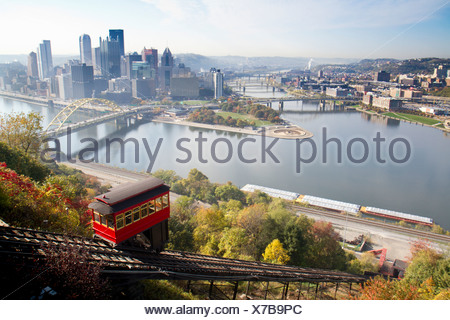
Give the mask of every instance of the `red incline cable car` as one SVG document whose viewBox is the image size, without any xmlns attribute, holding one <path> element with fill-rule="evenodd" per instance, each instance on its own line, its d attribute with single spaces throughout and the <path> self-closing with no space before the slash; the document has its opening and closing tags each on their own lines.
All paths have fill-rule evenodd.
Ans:
<svg viewBox="0 0 450 320">
<path fill-rule="evenodd" d="M 168 218 L 170 217 L 169 186 L 165 185 L 163 181 L 156 178 L 151 177 L 134 183 L 129 183 L 112 188 L 109 192 L 95 197 L 95 201 L 88 206 L 92 209 L 93 228 L 95 235 L 115 244 L 131 241 L 135 235 L 140 234 L 139 238 L 145 242 L 150 242 L 152 250 L 161 251 L 168 239 Z"/>
</svg>

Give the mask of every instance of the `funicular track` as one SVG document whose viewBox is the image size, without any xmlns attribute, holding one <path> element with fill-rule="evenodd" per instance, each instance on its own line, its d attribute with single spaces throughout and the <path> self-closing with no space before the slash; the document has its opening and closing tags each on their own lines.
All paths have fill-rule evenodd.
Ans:
<svg viewBox="0 0 450 320">
<path fill-rule="evenodd" d="M 141 279 L 203 280 L 212 281 L 226 281 L 230 282 L 249 281 L 272 281 L 284 283 L 294 282 L 350 284 L 355 283 L 363 283 L 368 279 L 363 276 L 336 271 L 297 267 L 231 259 L 209 256 L 179 251 L 165 251 L 158 254 L 136 247 L 112 247 L 100 240 L 26 229 L 9 227 L 0 227 L 0 264 L 9 261 L 19 261 L 26 264 L 33 264 L 39 258 L 45 257 L 43 246 L 50 245 L 60 248 L 71 245 L 84 248 L 89 254 L 90 260 L 101 263 L 104 274 L 111 278 L 129 282 Z"/>
</svg>

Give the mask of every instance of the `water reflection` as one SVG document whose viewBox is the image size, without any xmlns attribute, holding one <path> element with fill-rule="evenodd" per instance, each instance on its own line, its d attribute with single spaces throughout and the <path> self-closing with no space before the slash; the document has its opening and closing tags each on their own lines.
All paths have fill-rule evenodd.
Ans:
<svg viewBox="0 0 450 320">
<path fill-rule="evenodd" d="M 400 120 L 391 118 L 385 116 L 373 114 L 365 113 L 366 112 L 361 112 L 361 118 L 369 122 L 377 123 L 378 124 L 382 125 L 395 127 L 400 125 Z"/>
</svg>

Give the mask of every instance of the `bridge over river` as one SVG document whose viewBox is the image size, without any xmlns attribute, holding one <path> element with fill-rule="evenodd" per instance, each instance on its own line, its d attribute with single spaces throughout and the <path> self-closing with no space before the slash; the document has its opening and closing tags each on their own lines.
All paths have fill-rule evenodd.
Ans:
<svg viewBox="0 0 450 320">
<path fill-rule="evenodd" d="M 119 121 L 123 123 L 128 123 L 129 119 L 142 117 L 153 112 L 155 106 L 142 106 L 127 108 L 123 108 L 108 100 L 91 98 L 93 99 L 84 99 L 78 100 L 65 107 L 59 112 L 42 133 L 42 135 L 49 137 L 57 137 L 66 135 L 69 132 L 74 132 L 93 126 L 113 120 Z M 71 124 L 69 120 L 73 113 L 79 109 L 94 110 L 105 114 L 95 117 L 91 119 Z"/>
</svg>

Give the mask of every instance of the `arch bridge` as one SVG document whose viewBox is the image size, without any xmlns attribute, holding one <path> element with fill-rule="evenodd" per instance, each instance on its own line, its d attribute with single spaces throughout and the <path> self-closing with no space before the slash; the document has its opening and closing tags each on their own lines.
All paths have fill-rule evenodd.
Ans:
<svg viewBox="0 0 450 320">
<path fill-rule="evenodd" d="M 113 102 L 109 100 L 105 99 L 93 98 L 85 98 L 76 101 L 63 108 L 47 126 L 44 131 L 46 132 L 51 129 L 58 130 L 62 128 L 62 127 L 72 115 L 76 111 L 80 108 L 84 108 L 99 111 L 108 111 L 119 112 L 124 110 Z"/>
</svg>

